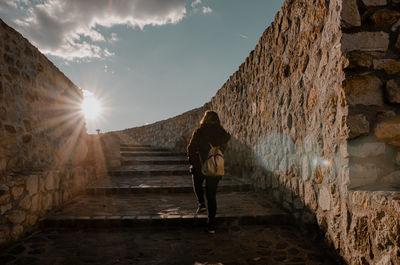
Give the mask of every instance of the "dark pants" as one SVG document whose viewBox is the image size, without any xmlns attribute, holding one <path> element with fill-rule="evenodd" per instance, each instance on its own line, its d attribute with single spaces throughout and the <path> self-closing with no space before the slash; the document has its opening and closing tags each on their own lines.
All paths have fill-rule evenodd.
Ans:
<svg viewBox="0 0 400 265">
<path fill-rule="evenodd" d="M 215 217 L 217 208 L 216 195 L 217 187 L 219 182 L 222 177 L 220 176 L 215 177 L 205 176 L 200 173 L 202 172 L 193 171 L 193 185 L 196 196 L 198 200 L 199 204 L 205 204 L 203 192 L 203 185 L 204 179 L 206 182 L 206 196 L 207 200 L 208 218 L 208 225 L 214 225 L 215 221 Z"/>
</svg>

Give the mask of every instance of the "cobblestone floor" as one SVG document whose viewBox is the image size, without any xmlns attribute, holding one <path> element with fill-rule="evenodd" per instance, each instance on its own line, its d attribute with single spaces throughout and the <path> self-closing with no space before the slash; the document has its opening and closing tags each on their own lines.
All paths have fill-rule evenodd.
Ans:
<svg viewBox="0 0 400 265">
<path fill-rule="evenodd" d="M 174 217 L 191 216 L 196 212 L 197 204 L 194 194 L 178 193 L 176 194 L 168 194 L 168 196 L 161 194 L 155 194 L 121 195 L 96 196 L 86 195 L 77 197 L 72 201 L 48 216 L 48 220 L 54 217 L 71 217 L 126 216 L 166 216 L 166 218 Z M 235 192 L 233 193 L 223 193 L 217 195 L 218 205 L 217 219 L 220 216 L 254 216 L 262 213 L 266 215 L 284 214 L 285 213 L 275 207 L 265 198 L 260 194 Z"/>
<path fill-rule="evenodd" d="M 113 188 L 118 187 L 127 188 L 150 187 L 188 187 L 192 188 L 192 178 L 191 174 L 186 176 L 156 176 L 152 177 L 146 176 L 136 176 L 134 177 L 130 176 L 108 177 L 96 181 L 89 186 L 89 188 Z M 226 176 L 224 176 L 220 182 L 219 187 L 230 185 L 244 184 L 244 182 L 240 180 Z"/>
<path fill-rule="evenodd" d="M 237 265 L 246 264 L 268 264 L 279 265 L 283 264 L 296 265 L 304 264 L 309 265 L 327 265 L 336 264 L 313 234 L 302 232 L 297 228 L 289 226 L 243 226 L 221 227 L 217 226 L 217 233 L 213 235 L 205 233 L 202 227 L 185 228 L 141 229 L 122 229 L 105 231 L 87 230 L 55 230 L 39 231 L 28 237 L 18 244 L 2 251 L 0 255 L 0 264 L 38 264 L 42 265 L 51 264 L 130 264 L 190 264 L 194 265 L 209 264 Z"/>
</svg>

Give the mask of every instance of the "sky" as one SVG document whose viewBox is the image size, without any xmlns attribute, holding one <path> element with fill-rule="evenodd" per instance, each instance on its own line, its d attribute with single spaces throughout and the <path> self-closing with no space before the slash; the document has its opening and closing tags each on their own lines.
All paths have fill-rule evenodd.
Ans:
<svg viewBox="0 0 400 265">
<path fill-rule="evenodd" d="M 0 18 L 17 30 L 43 53 L 74 83 L 89 94 L 99 99 L 103 111 L 97 119 L 87 120 L 87 131 L 93 134 L 98 128 L 103 132 L 141 126 L 172 117 L 201 106 L 212 98 L 218 90 L 238 68 L 253 49 L 264 31 L 268 27 L 285 0 L 82 0 L 0 0 Z"/>
</svg>

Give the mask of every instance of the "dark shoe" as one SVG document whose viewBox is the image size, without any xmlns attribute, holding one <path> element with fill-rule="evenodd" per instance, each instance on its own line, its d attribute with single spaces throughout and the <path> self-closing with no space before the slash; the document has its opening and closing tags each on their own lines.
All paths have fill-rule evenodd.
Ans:
<svg viewBox="0 0 400 265">
<path fill-rule="evenodd" d="M 209 225 L 207 229 L 207 232 L 210 234 L 215 234 L 216 233 L 215 228 L 215 226 L 211 225 Z"/>
<path fill-rule="evenodd" d="M 196 212 L 197 214 L 201 213 L 205 213 L 206 211 L 206 206 L 204 204 L 200 204 Z"/>
</svg>

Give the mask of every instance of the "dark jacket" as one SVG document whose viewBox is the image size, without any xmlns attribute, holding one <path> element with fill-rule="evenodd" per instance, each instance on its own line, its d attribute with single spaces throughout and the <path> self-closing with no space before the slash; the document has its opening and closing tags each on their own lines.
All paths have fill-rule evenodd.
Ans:
<svg viewBox="0 0 400 265">
<path fill-rule="evenodd" d="M 227 144 L 230 138 L 230 134 L 226 132 L 222 126 L 214 124 L 202 124 L 198 129 L 193 132 L 191 139 L 187 148 L 187 152 L 189 159 L 189 161 L 193 168 L 193 170 L 200 171 L 201 165 L 199 154 L 204 162 L 208 155 L 210 148 L 210 144 L 213 146 L 219 146 L 222 152 L 224 152 L 227 146 Z"/>
</svg>

